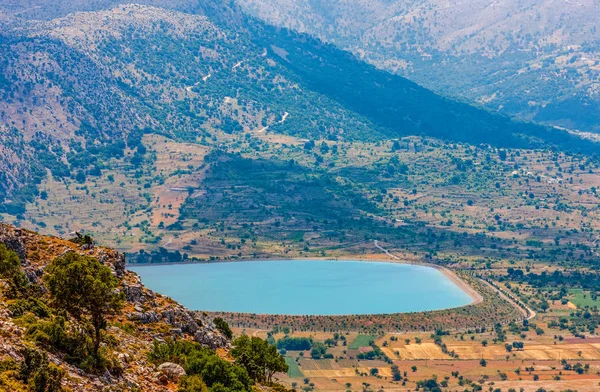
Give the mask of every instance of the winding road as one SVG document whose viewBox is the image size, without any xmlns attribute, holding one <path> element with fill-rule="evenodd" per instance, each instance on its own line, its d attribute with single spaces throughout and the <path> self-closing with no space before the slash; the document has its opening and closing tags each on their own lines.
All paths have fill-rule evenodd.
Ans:
<svg viewBox="0 0 600 392">
<path fill-rule="evenodd" d="M 496 287 L 488 282 L 480 278 L 476 278 L 498 293 L 499 296 L 505 300 L 510 303 L 521 311 L 527 320 L 531 320 L 536 316 L 536 312 L 532 310 L 532 309 L 525 305 L 521 306 L 517 301 L 513 299 L 511 295 L 505 293 L 500 289 Z M 374 240 L 375 247 L 382 251 L 389 257 L 396 260 L 402 260 L 401 258 L 391 253 L 380 245 L 378 240 Z"/>
</svg>

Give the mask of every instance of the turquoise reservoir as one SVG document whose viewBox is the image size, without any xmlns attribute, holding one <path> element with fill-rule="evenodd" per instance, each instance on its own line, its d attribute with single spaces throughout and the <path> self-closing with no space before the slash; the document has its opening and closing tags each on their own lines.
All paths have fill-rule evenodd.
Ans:
<svg viewBox="0 0 600 392">
<path fill-rule="evenodd" d="M 145 285 L 156 292 L 166 295 L 193 310 L 240 312 L 263 314 L 316 315 L 380 314 L 425 311 L 458 307 L 472 303 L 472 298 L 437 269 L 426 266 L 381 262 L 338 261 L 318 260 L 271 260 L 267 261 L 222 262 L 176 265 L 146 265 L 127 266 L 131 270 L 137 272 Z"/>
</svg>

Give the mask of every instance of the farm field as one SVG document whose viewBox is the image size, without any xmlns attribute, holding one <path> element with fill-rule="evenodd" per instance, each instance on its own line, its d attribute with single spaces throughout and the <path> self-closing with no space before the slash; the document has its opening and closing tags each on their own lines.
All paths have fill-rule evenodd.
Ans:
<svg viewBox="0 0 600 392">
<path fill-rule="evenodd" d="M 349 349 L 353 349 L 355 350 L 360 348 L 361 347 L 368 347 L 370 343 L 374 338 L 374 336 L 370 335 L 358 335 L 352 342 L 348 347 Z"/>
<path fill-rule="evenodd" d="M 286 363 L 293 365 L 287 375 L 278 375 L 283 382 L 298 389 L 307 390 L 374 390 L 409 391 L 417 388 L 417 382 L 434 378 L 445 385 L 446 390 L 463 390 L 466 385 L 481 385 L 485 389 L 491 387 L 506 391 L 512 388 L 536 391 L 541 387 L 551 390 L 597 391 L 600 381 L 600 337 L 590 337 L 583 339 L 554 339 L 561 331 L 550 329 L 544 324 L 545 333 L 541 336 L 527 332 L 524 339 L 524 348 L 508 352 L 504 344 L 523 337 L 508 334 L 505 342 L 494 341 L 497 337 L 494 331 L 475 333 L 452 333 L 440 336 L 451 355 L 443 352 L 430 334 L 404 334 L 390 333 L 377 336 L 373 346 L 362 346 L 367 336 L 354 333 L 346 333 L 343 340 L 327 333 L 289 333 L 243 330 L 234 330 L 235 334 L 244 333 L 267 337 L 275 342 L 285 336 L 304 338 L 311 337 L 315 343 L 327 343 L 327 353 L 332 353 L 333 359 L 312 359 L 310 350 L 286 352 Z M 358 347 L 345 342 L 354 342 L 358 340 L 362 345 Z M 373 356 L 369 356 L 368 352 L 378 352 Z"/>
<path fill-rule="evenodd" d="M 572 297 L 570 300 L 574 305 L 581 308 L 588 307 L 600 307 L 600 300 L 597 296 L 593 296 L 591 292 L 587 291 L 584 291 L 580 289 L 573 289 L 568 292 Z"/>
</svg>

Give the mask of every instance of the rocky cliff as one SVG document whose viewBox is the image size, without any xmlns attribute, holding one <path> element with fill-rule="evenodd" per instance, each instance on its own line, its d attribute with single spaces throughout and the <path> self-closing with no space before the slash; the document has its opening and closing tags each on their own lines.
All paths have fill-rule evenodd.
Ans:
<svg viewBox="0 0 600 392">
<path fill-rule="evenodd" d="M 37 344 L 30 337 L 22 316 L 17 318 L 4 293 L 7 284 L 0 285 L 0 328 L 1 332 L 0 347 L 0 360 L 22 363 L 24 347 L 32 347 L 45 353 L 51 363 L 64 370 L 66 377 L 62 377 L 62 386 L 67 390 L 79 391 L 92 390 L 133 390 L 152 391 L 175 390 L 177 379 L 183 369 L 175 364 L 157 364 L 149 361 L 148 354 L 152 349 L 153 342 L 174 339 L 184 339 L 197 342 L 216 351 L 219 356 L 226 358 L 230 343 L 215 327 L 212 321 L 204 316 L 193 313 L 174 301 L 144 287 L 138 275 L 126 269 L 124 255 L 114 250 L 94 245 L 93 241 L 70 241 L 41 235 L 0 223 L 0 243 L 16 253 L 29 282 L 44 287 L 41 278 L 47 265 L 50 261 L 71 251 L 95 258 L 102 264 L 109 267 L 119 282 L 119 289 L 125 296 L 124 306 L 118 313 L 109 317 L 105 335 L 109 336 L 102 345 L 110 345 L 110 356 L 116 363 L 112 368 L 120 371 L 107 370 L 99 374 L 88 373 L 68 363 L 65 355 Z M 5 390 L 5 384 L 0 379 L 0 390 Z"/>
</svg>

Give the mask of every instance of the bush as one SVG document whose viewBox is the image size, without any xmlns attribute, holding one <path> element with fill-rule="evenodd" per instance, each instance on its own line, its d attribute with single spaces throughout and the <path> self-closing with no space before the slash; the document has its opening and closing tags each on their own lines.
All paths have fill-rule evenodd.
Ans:
<svg viewBox="0 0 600 392">
<path fill-rule="evenodd" d="M 164 342 L 154 341 L 154 345 L 152 351 L 147 355 L 150 361 L 158 365 L 164 362 L 173 362 L 185 367 L 187 361 L 187 357 L 195 351 L 204 349 L 200 344 L 183 340 L 176 341 L 172 339 L 168 339 Z"/>
<path fill-rule="evenodd" d="M 6 279 L 8 286 L 7 297 L 12 298 L 16 298 L 23 295 L 24 291 L 26 290 L 29 282 L 25 274 L 22 270 L 20 260 L 17 254 L 13 251 L 7 248 L 4 244 L 0 244 L 0 278 Z"/>
<path fill-rule="evenodd" d="M 188 358 L 187 363 L 185 368 L 187 375 L 199 375 L 206 384 L 213 391 L 218 390 L 245 391 L 250 390 L 251 380 L 246 370 L 240 366 L 228 362 L 218 357 L 215 353 L 208 349 L 194 351 Z"/>
<path fill-rule="evenodd" d="M 247 372 L 243 367 L 228 362 L 218 357 L 214 351 L 197 343 L 183 340 L 174 341 L 170 339 L 162 343 L 155 341 L 153 349 L 148 355 L 150 361 L 156 364 L 167 362 L 177 363 L 184 367 L 188 376 L 180 385 L 180 391 L 202 391 L 202 384 L 197 383 L 199 378 L 213 392 L 217 390 L 230 391 L 250 391 L 251 380 Z M 190 376 L 198 376 L 193 378 Z"/>
<path fill-rule="evenodd" d="M 233 334 L 228 324 L 222 318 L 218 317 L 216 317 L 213 321 L 216 327 L 223 335 L 229 339 L 233 338 Z"/>
<path fill-rule="evenodd" d="M 179 383 L 178 392 L 209 392 L 209 389 L 202 379 L 202 378 L 196 375 L 188 376 L 181 379 Z"/>
<path fill-rule="evenodd" d="M 18 299 L 8 302 L 8 307 L 11 312 L 13 317 L 19 317 L 29 312 L 41 318 L 46 318 L 50 316 L 51 312 L 47 305 L 44 302 L 37 298 L 30 298 L 23 299 Z"/>
<path fill-rule="evenodd" d="M 49 320 L 41 320 L 30 324 L 27 329 L 26 336 L 33 341 L 50 351 L 59 351 L 65 353 L 67 362 L 75 365 L 87 371 L 97 368 L 97 363 L 91 361 L 91 354 L 93 349 L 93 345 L 86 332 L 78 328 L 69 330 L 65 316 L 56 316 Z"/>
<path fill-rule="evenodd" d="M 59 392 L 63 391 L 61 384 L 62 379 L 64 375 L 64 371 L 54 365 L 49 363 L 46 354 L 34 349 L 25 347 L 20 351 L 23 357 L 23 361 L 20 366 L 19 371 L 19 375 L 20 379 L 27 383 L 32 391 L 37 392 Z"/>
</svg>

